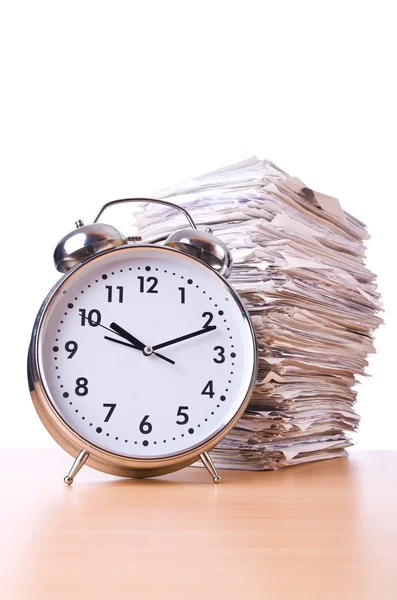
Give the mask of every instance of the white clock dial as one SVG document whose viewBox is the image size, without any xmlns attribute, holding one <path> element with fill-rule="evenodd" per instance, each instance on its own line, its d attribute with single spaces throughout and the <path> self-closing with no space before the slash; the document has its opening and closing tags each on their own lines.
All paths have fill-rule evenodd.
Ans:
<svg viewBox="0 0 397 600">
<path fill-rule="evenodd" d="M 101 256 L 83 266 L 66 278 L 43 315 L 38 338 L 39 371 L 47 394 L 60 416 L 78 435 L 98 447 L 117 454 L 137 458 L 171 457 L 201 445 L 225 427 L 239 410 L 251 386 L 255 359 L 255 343 L 250 323 L 231 288 L 216 274 L 199 262 L 173 250 L 159 247 L 138 246 L 123 248 Z"/>
</svg>

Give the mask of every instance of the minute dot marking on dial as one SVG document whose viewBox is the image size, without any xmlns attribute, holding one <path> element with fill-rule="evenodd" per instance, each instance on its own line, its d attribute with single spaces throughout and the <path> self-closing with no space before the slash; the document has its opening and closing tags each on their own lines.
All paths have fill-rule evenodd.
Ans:
<svg viewBox="0 0 397 600">
<path fill-rule="evenodd" d="M 100 435 L 103 431 L 101 426 L 96 427 L 96 432 Z M 150 444 L 149 440 L 143 440 L 142 443 L 144 446 L 148 446 Z M 101 275 L 102 280 L 106 280 L 109 276 L 105 273 Z M 67 309 L 74 309 L 73 303 L 68 303 Z M 224 310 L 219 310 L 218 313 L 219 317 L 224 315 Z M 189 278 L 187 281 L 188 285 L 193 285 L 193 280 Z M 195 429 L 191 427 L 188 431 L 189 434 L 193 434 Z M 145 271 L 151 271 L 151 266 L 147 265 L 145 267 Z M 220 399 L 222 402 L 226 400 L 225 396 L 221 394 Z M 233 351 L 230 355 L 233 359 L 237 356 Z M 63 395 L 64 397 L 68 397 L 69 395 L 66 391 Z M 224 297 L 225 301 L 229 301 L 229 297 Z M 119 438 L 117 435 L 114 439 L 118 442 Z M 157 444 L 157 441 L 153 440 L 151 444 Z M 137 266 L 137 270 L 141 270 L 141 266 Z M 84 290 L 80 290 L 80 294 L 84 294 Z M 223 319 L 223 323 L 227 323 L 227 319 Z M 86 417 L 82 415 L 82 420 L 86 420 Z M 181 433 L 181 437 L 185 437 L 185 433 Z M 128 439 L 124 439 L 124 443 L 128 443 Z M 215 308 L 218 308 L 218 304 L 214 303 Z M 87 287 L 91 289 L 91 284 L 88 284 Z M 196 288 L 199 289 L 200 285 L 196 284 Z M 229 339 L 232 340 L 234 336 L 229 336 Z M 63 294 L 67 293 L 67 290 L 63 290 Z M 206 290 L 202 290 L 203 294 L 206 294 Z M 230 327 L 226 327 L 227 331 L 230 331 Z M 201 427 L 201 424 L 197 423 L 197 427 Z M 98 283 L 99 281 L 97 278 L 94 283 Z M 54 348 L 54 352 L 59 351 L 59 346 L 56 351 Z M 104 434 L 109 438 L 109 433 Z M 171 275 L 177 275 L 174 271 Z M 183 275 L 181 275 L 181 279 L 185 279 Z M 67 311 L 63 314 L 67 317 Z M 59 328 L 57 331 L 59 334 L 61 331 Z M 234 373 L 232 370 L 230 373 L 232 376 Z M 218 409 L 220 406 L 218 403 L 216 406 Z M 205 422 L 208 422 L 208 418 L 205 418 Z M 163 440 L 163 444 L 167 442 L 167 440 Z M 115 273 L 111 271 L 111 275 L 114 275 Z M 121 274 L 124 269 L 120 269 Z M 79 297 L 75 297 L 76 302 Z M 212 297 L 207 298 L 212 301 Z M 63 320 L 59 322 L 63 325 Z M 234 349 L 234 344 L 230 346 Z M 76 414 L 79 409 L 75 409 Z M 129 271 L 133 270 L 130 266 Z M 165 268 L 164 273 L 168 272 Z M 215 414 L 212 410 L 211 415 Z M 134 444 L 138 443 L 135 439 Z M 154 269 L 157 271 L 160 269 L 156 268 Z M 175 441 L 176 437 L 171 439 Z M 70 402 L 69 404 L 71 405 L 74 403 Z M 90 427 L 94 424 L 90 423 Z M 55 360 L 58 357 L 54 357 Z M 56 366 L 55 369 L 59 369 Z M 230 379 L 228 383 L 231 383 Z M 234 363 L 231 364 L 234 366 Z M 60 379 L 60 376 L 57 377 Z"/>
</svg>

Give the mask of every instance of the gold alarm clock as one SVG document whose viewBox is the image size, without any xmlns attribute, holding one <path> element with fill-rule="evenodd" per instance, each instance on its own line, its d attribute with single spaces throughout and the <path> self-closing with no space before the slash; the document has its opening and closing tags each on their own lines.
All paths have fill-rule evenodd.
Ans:
<svg viewBox="0 0 397 600">
<path fill-rule="evenodd" d="M 64 482 L 70 485 L 83 464 L 111 474 L 130 477 L 150 477 L 178 470 L 201 459 L 216 483 L 221 479 L 208 453 L 235 425 L 248 404 L 256 380 L 257 354 L 254 329 L 242 302 L 227 280 L 232 268 L 231 254 L 225 244 L 209 231 L 198 230 L 190 214 L 182 208 L 164 201 L 134 198 L 109 202 L 102 207 L 91 225 L 76 221 L 76 229 L 64 237 L 56 247 L 54 258 L 57 269 L 64 274 L 43 302 L 34 325 L 28 356 L 28 376 L 31 394 L 37 413 L 50 434 L 75 460 Z M 152 202 L 172 207 L 185 215 L 190 227 L 174 232 L 164 241 L 153 243 L 145 242 L 138 236 L 126 238 L 113 226 L 97 222 L 107 207 L 128 202 Z"/>
</svg>

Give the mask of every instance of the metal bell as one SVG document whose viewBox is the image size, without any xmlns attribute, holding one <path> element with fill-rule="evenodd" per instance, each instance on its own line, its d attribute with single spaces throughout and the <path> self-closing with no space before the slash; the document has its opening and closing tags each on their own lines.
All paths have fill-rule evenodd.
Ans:
<svg viewBox="0 0 397 600">
<path fill-rule="evenodd" d="M 183 229 L 173 232 L 165 241 L 164 245 L 177 249 L 200 260 L 213 269 L 225 278 L 229 277 L 232 267 L 232 257 L 230 252 L 226 245 L 209 230 L 204 231 L 196 229 Z"/>
<path fill-rule="evenodd" d="M 80 221 L 76 221 L 76 229 L 64 236 L 58 243 L 54 252 L 54 262 L 58 271 L 64 273 L 98 253 L 126 244 L 127 240 L 115 227 L 100 223 L 96 223 L 85 225 Z"/>
</svg>

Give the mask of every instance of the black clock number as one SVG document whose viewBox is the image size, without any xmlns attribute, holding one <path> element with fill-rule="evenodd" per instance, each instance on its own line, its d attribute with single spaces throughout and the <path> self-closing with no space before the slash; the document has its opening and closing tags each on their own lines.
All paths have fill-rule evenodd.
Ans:
<svg viewBox="0 0 397 600">
<path fill-rule="evenodd" d="M 202 315 L 202 317 L 207 319 L 207 321 L 203 326 L 203 328 L 207 328 L 211 323 L 213 319 L 213 314 L 210 312 L 204 312 Z"/>
<path fill-rule="evenodd" d="M 77 342 L 73 341 L 67 341 L 65 345 L 65 350 L 70 353 L 67 357 L 67 359 L 71 359 L 76 354 L 78 347 L 78 346 Z"/>
<path fill-rule="evenodd" d="M 186 411 L 190 408 L 187 406 L 179 406 L 177 413 L 177 417 L 181 417 L 182 419 L 183 420 L 178 420 L 175 422 L 179 425 L 184 425 L 189 422 L 189 417 Z"/>
<path fill-rule="evenodd" d="M 178 289 L 181 293 L 181 304 L 185 304 L 186 296 L 185 288 L 183 287 L 179 287 Z"/>
<path fill-rule="evenodd" d="M 87 316 L 86 313 L 86 309 L 81 309 L 79 310 L 79 314 L 81 317 L 81 326 L 85 326 L 87 321 L 90 326 L 95 327 L 99 326 L 101 322 L 101 314 L 99 310 L 94 309 L 89 311 Z"/>
<path fill-rule="evenodd" d="M 153 428 L 152 424 L 148 421 L 149 417 L 149 415 L 146 415 L 142 420 L 139 426 L 139 429 L 142 434 L 150 434 Z"/>
<path fill-rule="evenodd" d="M 155 289 L 158 283 L 158 279 L 155 277 L 150 277 L 146 278 L 146 284 L 150 286 L 145 290 L 145 277 L 141 276 L 137 276 L 140 283 L 140 292 L 143 293 L 158 293 L 158 290 Z"/>
<path fill-rule="evenodd" d="M 76 379 L 76 386 L 75 391 L 76 395 L 81 396 L 86 396 L 88 393 L 88 382 L 87 378 L 83 377 L 80 377 Z"/>
<path fill-rule="evenodd" d="M 207 395 L 211 398 L 213 398 L 215 394 L 214 391 L 213 386 L 213 382 L 211 379 L 206 385 L 201 393 L 203 395 Z"/>
<path fill-rule="evenodd" d="M 109 410 L 104 420 L 104 422 L 108 422 L 110 419 L 117 405 L 116 404 L 106 403 L 102 405 L 105 408 L 109 408 Z"/>
<path fill-rule="evenodd" d="M 213 361 L 218 364 L 221 364 L 225 362 L 225 351 L 224 347 L 220 346 L 215 346 L 214 349 L 215 352 L 219 352 L 218 353 L 217 357 L 213 358 Z"/>
<path fill-rule="evenodd" d="M 107 285 L 109 286 L 105 286 L 107 290 L 107 300 L 110 304 L 113 300 L 113 286 L 111 285 Z M 123 303 L 124 291 L 123 286 L 116 286 L 116 288 L 118 292 L 118 301 L 119 303 Z M 117 296 L 117 294 L 114 295 Z"/>
</svg>

